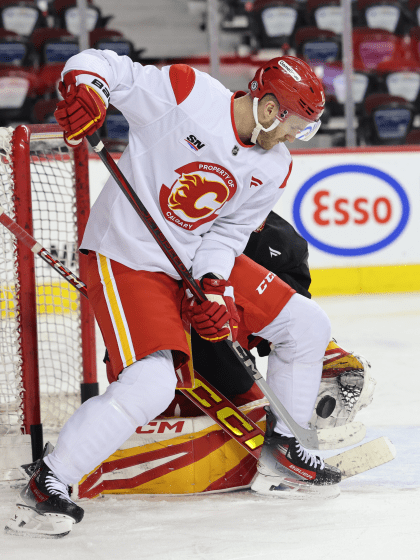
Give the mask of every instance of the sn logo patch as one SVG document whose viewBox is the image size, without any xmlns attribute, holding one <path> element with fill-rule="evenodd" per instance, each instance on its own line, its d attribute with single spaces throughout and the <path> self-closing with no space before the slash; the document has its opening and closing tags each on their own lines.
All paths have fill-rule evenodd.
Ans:
<svg viewBox="0 0 420 560">
<path fill-rule="evenodd" d="M 200 140 L 194 135 L 192 134 L 187 135 L 189 136 L 182 137 L 179 141 L 180 143 L 190 151 L 194 152 L 201 155 L 204 151 L 206 147 L 206 144 Z"/>
</svg>

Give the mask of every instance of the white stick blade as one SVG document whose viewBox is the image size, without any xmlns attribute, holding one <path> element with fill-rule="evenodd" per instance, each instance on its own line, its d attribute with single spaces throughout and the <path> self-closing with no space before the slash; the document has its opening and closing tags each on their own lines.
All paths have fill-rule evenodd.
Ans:
<svg viewBox="0 0 420 560">
<path fill-rule="evenodd" d="M 325 450 L 337 449 L 342 448 L 359 443 L 366 437 L 366 428 L 364 424 L 360 422 L 352 422 L 342 426 L 317 430 L 318 440 L 318 449 Z"/>
<path fill-rule="evenodd" d="M 381 437 L 374 440 L 334 456 L 326 459 L 326 463 L 335 466 L 341 470 L 343 479 L 362 473 L 393 460 L 396 456 L 396 451 L 395 447 L 387 437 Z"/>
</svg>

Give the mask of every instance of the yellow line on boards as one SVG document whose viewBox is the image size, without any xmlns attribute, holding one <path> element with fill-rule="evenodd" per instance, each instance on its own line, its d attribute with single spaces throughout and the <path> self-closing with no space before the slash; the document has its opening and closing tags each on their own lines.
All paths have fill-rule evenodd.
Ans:
<svg viewBox="0 0 420 560">
<path fill-rule="evenodd" d="M 310 287 L 311 295 L 316 296 L 350 295 L 382 293 L 392 293 L 415 292 L 420 291 L 420 264 L 403 265 L 318 269 L 311 269 L 312 282 Z M 55 282 L 37 286 L 37 296 L 38 314 L 65 314 L 76 311 L 79 305 L 78 301 L 79 295 L 74 287 L 65 282 Z M 12 286 L 5 289 L 0 289 L 0 318 L 14 317 L 14 290 Z"/>
<path fill-rule="evenodd" d="M 371 266 L 372 267 L 320 269 L 311 269 L 312 282 L 310 287 L 310 291 L 313 296 L 346 295 L 385 293 L 395 293 L 420 291 L 420 264 L 413 265 Z"/>
</svg>

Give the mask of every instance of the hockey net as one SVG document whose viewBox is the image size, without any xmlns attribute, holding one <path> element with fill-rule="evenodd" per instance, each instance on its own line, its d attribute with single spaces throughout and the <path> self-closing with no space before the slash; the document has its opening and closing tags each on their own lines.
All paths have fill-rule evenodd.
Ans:
<svg viewBox="0 0 420 560">
<path fill-rule="evenodd" d="M 30 438 L 33 459 L 40 455 L 43 443 L 42 430 L 57 432 L 83 400 L 97 393 L 94 321 L 88 302 L 41 259 L 37 258 L 0 223 L 0 448 L 15 447 L 18 435 L 25 434 Z M 57 125 L 34 125 L 0 130 L 0 204 L 8 215 L 23 227 L 54 256 L 84 280 L 84 256 L 79 254 L 77 249 L 82 237 L 89 211 L 88 157 L 86 143 L 75 150 L 68 149 L 62 139 L 62 133 Z M 0 477 L 9 478 L 0 462 Z"/>
</svg>

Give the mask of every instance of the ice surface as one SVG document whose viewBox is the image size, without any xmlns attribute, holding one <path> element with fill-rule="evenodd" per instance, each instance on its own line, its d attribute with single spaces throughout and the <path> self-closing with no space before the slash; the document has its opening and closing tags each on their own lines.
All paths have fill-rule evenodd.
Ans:
<svg viewBox="0 0 420 560">
<path fill-rule="evenodd" d="M 396 445 L 397 458 L 388 464 L 343 482 L 341 496 L 335 500 L 291 502 L 274 498 L 256 496 L 249 491 L 203 496 L 164 497 L 160 496 L 106 497 L 80 503 L 86 512 L 84 521 L 75 527 L 70 535 L 61 540 L 50 540 L 13 537 L 0 532 L 0 560 L 115 560 L 244 560 L 248 559 L 333 560 L 393 560 L 397 558 L 412 560 L 419 558 L 420 530 L 420 378 L 418 370 L 420 323 L 420 294 L 402 294 L 321 298 L 317 300 L 330 316 L 333 335 L 344 348 L 364 355 L 372 364 L 372 376 L 378 381 L 373 403 L 356 417 L 368 426 L 366 441 L 385 435 Z M 0 519 L 3 526 L 13 512 L 18 490 L 3 484 L 0 488 Z M 98 342 L 98 366 L 101 372 L 101 389 L 105 386 L 102 343 Z M 259 366 L 262 370 L 266 363 L 261 359 Z"/>
</svg>

